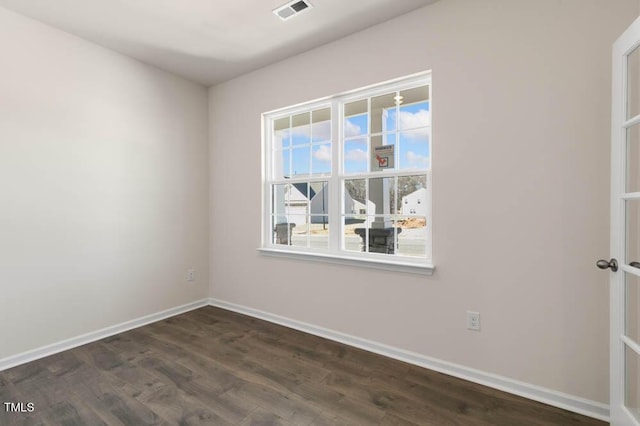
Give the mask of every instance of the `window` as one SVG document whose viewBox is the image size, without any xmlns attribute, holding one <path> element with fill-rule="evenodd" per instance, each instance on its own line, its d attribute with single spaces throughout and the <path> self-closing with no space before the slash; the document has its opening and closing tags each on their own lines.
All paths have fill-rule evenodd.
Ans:
<svg viewBox="0 0 640 426">
<path fill-rule="evenodd" d="M 431 83 L 430 73 L 418 75 L 310 103 L 263 114 L 264 137 L 263 240 L 262 249 L 267 252 L 353 262 L 363 261 L 376 266 L 415 270 L 428 273 L 432 271 L 431 234 Z"/>
</svg>

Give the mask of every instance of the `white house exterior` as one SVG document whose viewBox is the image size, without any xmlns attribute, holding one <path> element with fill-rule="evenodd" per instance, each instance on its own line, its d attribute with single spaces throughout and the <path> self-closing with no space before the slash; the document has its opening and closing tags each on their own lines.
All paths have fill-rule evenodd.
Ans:
<svg viewBox="0 0 640 426">
<path fill-rule="evenodd" d="M 306 225 L 307 221 L 307 215 L 309 211 L 309 201 L 306 196 L 294 185 L 288 185 L 287 190 L 285 206 L 285 214 L 288 218 L 288 222 L 299 226 Z"/>
<path fill-rule="evenodd" d="M 428 210 L 430 200 L 427 197 L 427 192 L 426 188 L 421 188 L 403 197 L 401 201 L 401 215 L 409 215 L 426 216 L 429 209 Z"/>
</svg>

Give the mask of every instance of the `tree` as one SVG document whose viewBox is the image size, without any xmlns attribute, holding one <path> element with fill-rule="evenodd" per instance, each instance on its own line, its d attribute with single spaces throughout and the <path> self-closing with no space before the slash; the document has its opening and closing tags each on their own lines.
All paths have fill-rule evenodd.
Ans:
<svg viewBox="0 0 640 426">
<path fill-rule="evenodd" d="M 355 200 L 365 203 L 366 195 L 366 181 L 363 179 L 356 180 L 345 180 L 345 191 Z"/>
</svg>

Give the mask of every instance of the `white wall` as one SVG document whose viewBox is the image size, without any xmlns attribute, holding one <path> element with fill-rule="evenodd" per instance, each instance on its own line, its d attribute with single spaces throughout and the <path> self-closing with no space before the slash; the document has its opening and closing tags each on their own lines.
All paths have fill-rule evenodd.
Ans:
<svg viewBox="0 0 640 426">
<path fill-rule="evenodd" d="M 206 88 L 0 8 L 0 253 L 0 359 L 8 356 L 206 297 L 208 290 L 208 125 Z M 187 267 L 197 268 L 198 280 L 194 283 L 184 282 Z"/>
<path fill-rule="evenodd" d="M 210 89 L 211 199 L 220 200 L 211 207 L 211 293 L 213 297 L 406 349 L 433 357 L 597 401 L 608 401 L 608 274 L 595 268 L 596 259 L 608 257 L 608 216 L 610 93 L 610 48 L 613 41 L 638 14 L 638 0 L 543 0 L 539 1 L 473 0 L 442 0 L 436 4 Z M 256 250 L 260 243 L 260 116 L 262 112 L 428 69 L 433 70 L 433 202 L 435 274 L 432 278 L 352 267 L 261 257 Z M 478 310 L 482 316 L 482 332 L 465 330 L 465 310 Z"/>
</svg>

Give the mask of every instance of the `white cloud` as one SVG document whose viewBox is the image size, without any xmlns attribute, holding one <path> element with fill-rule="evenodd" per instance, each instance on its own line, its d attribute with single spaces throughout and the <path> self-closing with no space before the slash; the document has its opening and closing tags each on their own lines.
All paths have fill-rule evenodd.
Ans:
<svg viewBox="0 0 640 426">
<path fill-rule="evenodd" d="M 430 119 L 428 111 L 424 109 L 421 109 L 414 113 L 406 111 L 400 111 L 399 116 L 400 128 L 412 128 L 428 126 L 430 125 Z"/>
<path fill-rule="evenodd" d="M 361 127 L 355 124 L 349 120 L 347 118 L 345 125 L 344 134 L 345 132 L 345 137 L 350 137 L 357 136 L 362 134 L 362 130 Z"/>
<path fill-rule="evenodd" d="M 414 129 L 419 127 L 423 127 L 409 133 L 402 133 L 410 140 L 423 139 L 428 136 L 428 129 L 424 128 L 426 126 L 430 126 L 430 116 L 427 110 L 422 109 L 414 113 L 404 111 L 400 111 L 399 116 L 399 123 L 400 129 Z"/>
<path fill-rule="evenodd" d="M 331 140 L 331 121 L 324 121 L 322 122 L 313 123 L 312 127 L 308 124 L 300 126 L 294 127 L 291 130 L 293 136 L 303 136 L 309 137 L 311 130 L 313 133 L 312 138 L 317 141 L 324 140 Z"/>
<path fill-rule="evenodd" d="M 360 149 L 352 149 L 354 150 L 349 150 L 345 155 L 345 159 L 349 161 L 362 162 L 366 162 L 367 160 L 367 154 L 364 150 Z"/>
<path fill-rule="evenodd" d="M 412 151 L 408 151 L 406 155 L 407 160 L 409 165 L 419 167 L 428 167 L 429 165 L 429 158 L 426 156 L 421 155 L 413 152 Z"/>
<path fill-rule="evenodd" d="M 331 160 L 331 148 L 327 145 L 320 145 L 317 150 L 316 149 L 313 153 L 314 158 L 322 162 L 330 162 Z"/>
<path fill-rule="evenodd" d="M 331 140 L 331 125 L 330 121 L 324 121 L 322 122 L 314 123 L 312 128 L 313 136 L 314 140 Z"/>
</svg>

